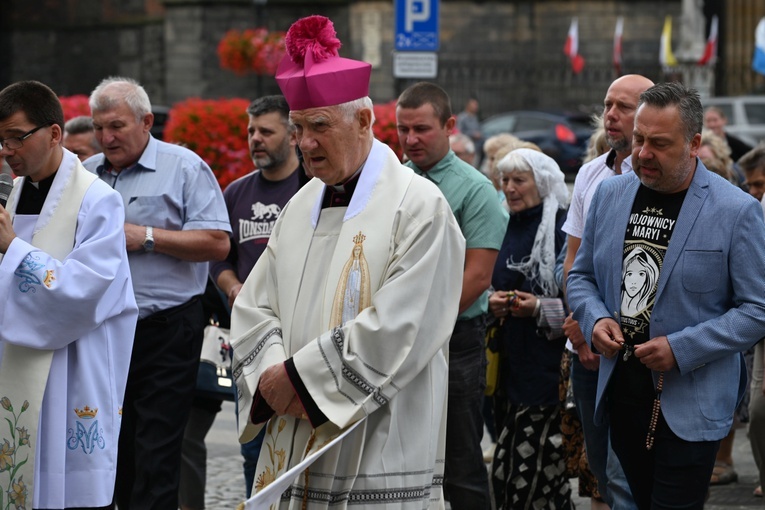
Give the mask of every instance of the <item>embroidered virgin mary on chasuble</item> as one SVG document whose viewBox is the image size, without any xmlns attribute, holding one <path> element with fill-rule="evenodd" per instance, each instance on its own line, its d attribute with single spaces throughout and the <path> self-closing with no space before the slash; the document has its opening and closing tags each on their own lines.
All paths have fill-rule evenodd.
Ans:
<svg viewBox="0 0 765 510">
<path fill-rule="evenodd" d="M 356 317 L 360 311 L 370 306 L 371 294 L 369 279 L 369 269 L 363 251 L 363 243 L 366 236 L 360 232 L 353 238 L 354 244 L 351 256 L 343 267 L 341 279 L 338 283 L 332 309 L 332 318 L 330 326 L 334 328 Z"/>
</svg>

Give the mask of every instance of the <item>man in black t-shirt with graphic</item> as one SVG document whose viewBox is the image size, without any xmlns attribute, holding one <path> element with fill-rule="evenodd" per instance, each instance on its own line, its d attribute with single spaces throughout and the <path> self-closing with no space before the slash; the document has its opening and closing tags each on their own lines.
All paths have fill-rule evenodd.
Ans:
<svg viewBox="0 0 765 510">
<path fill-rule="evenodd" d="M 634 124 L 632 154 L 634 176 L 621 176 L 603 181 L 593 199 L 582 242 L 568 279 L 567 296 L 572 310 L 592 348 L 603 356 L 599 375 L 595 422 L 610 419 L 610 438 L 639 508 L 703 508 L 720 439 L 728 434 L 736 404 L 746 388 L 746 374 L 741 353 L 761 338 L 765 323 L 765 225 L 759 203 L 703 166 L 697 157 L 703 113 L 698 93 L 674 82 L 653 86 L 641 94 Z"/>
<path fill-rule="evenodd" d="M 621 400 L 652 404 L 655 394 L 651 374 L 634 354 L 635 347 L 650 340 L 649 326 L 661 268 L 674 227 L 686 194 L 687 190 L 664 194 L 640 185 L 631 210 L 627 230 L 624 237 L 620 317 L 621 329 L 624 339 L 622 363 L 617 362 L 610 390 L 618 386 Z"/>
</svg>

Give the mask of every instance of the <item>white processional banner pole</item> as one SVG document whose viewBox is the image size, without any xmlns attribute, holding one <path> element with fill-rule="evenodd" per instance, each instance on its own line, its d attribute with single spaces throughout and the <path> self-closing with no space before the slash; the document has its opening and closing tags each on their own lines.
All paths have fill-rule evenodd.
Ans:
<svg viewBox="0 0 765 510">
<path fill-rule="evenodd" d="M 357 427 L 366 420 L 366 417 L 350 426 L 338 436 L 321 449 L 309 455 L 302 461 L 287 471 L 273 482 L 258 492 L 245 502 L 245 510 L 270 510 L 271 506 L 278 503 L 283 492 L 287 490 L 297 477 L 323 454 L 344 438 Z"/>
</svg>

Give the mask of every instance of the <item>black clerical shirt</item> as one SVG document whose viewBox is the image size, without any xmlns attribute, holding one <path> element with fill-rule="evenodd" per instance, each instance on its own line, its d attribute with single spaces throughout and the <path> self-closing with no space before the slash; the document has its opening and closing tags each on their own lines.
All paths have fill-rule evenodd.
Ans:
<svg viewBox="0 0 765 510">
<path fill-rule="evenodd" d="M 24 180 L 24 184 L 22 189 L 16 209 L 16 214 L 21 215 L 39 215 L 57 173 L 56 171 L 52 175 L 34 184 L 29 178 Z"/>
</svg>

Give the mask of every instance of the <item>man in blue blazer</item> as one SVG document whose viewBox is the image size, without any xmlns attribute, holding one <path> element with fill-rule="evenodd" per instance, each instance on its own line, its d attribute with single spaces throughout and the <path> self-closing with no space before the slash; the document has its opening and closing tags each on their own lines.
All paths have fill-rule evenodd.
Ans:
<svg viewBox="0 0 765 510">
<path fill-rule="evenodd" d="M 729 432 L 734 410 L 746 387 L 746 374 L 741 353 L 765 335 L 765 223 L 757 201 L 704 167 L 697 158 L 704 113 L 697 93 L 674 82 L 654 86 L 642 93 L 635 119 L 632 154 L 634 174 L 605 179 L 594 196 L 581 243 L 566 286 L 568 301 L 585 336 L 602 356 L 595 414 L 596 423 L 608 417 L 613 448 L 620 460 L 639 508 L 703 508 L 719 441 Z"/>
</svg>

